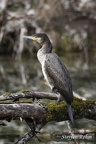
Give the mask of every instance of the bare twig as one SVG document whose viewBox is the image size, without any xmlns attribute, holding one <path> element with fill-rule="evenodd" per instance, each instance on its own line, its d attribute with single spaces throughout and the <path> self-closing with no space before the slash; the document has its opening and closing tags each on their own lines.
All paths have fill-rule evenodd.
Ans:
<svg viewBox="0 0 96 144">
<path fill-rule="evenodd" d="M 16 94 L 7 93 L 3 95 L 0 96 L 0 101 L 11 100 L 16 100 L 24 98 L 28 98 L 26 99 L 30 98 L 43 99 L 57 100 L 58 99 L 58 95 L 54 93 L 42 92 L 30 92 L 24 91 L 26 92 L 14 93 Z"/>
</svg>

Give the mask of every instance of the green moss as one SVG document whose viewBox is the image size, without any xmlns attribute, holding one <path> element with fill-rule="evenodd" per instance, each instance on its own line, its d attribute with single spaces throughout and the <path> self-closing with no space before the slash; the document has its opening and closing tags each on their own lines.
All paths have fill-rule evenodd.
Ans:
<svg viewBox="0 0 96 144">
<path fill-rule="evenodd" d="M 72 105 L 74 116 L 74 118 L 77 119 L 81 117 L 82 118 L 85 116 L 89 115 L 88 116 L 88 118 L 91 118 L 90 114 L 88 113 L 88 109 L 92 109 L 92 105 L 93 105 L 95 101 L 91 100 L 87 100 L 85 101 L 81 99 L 75 98 L 74 99 L 74 103 L 73 101 Z M 86 115 L 86 114 L 87 114 L 87 115 Z"/>
<path fill-rule="evenodd" d="M 0 101 L 0 104 L 10 104 L 10 102 L 8 101 Z"/>
<path fill-rule="evenodd" d="M 48 112 L 46 116 L 46 120 L 44 121 L 48 121 L 46 122 L 54 120 L 52 121 L 61 121 L 65 119 L 67 119 L 67 109 L 66 105 L 64 101 L 63 101 L 58 104 L 55 102 L 51 102 L 49 103 L 45 102 L 41 102 L 42 105 L 43 103 L 43 105 L 48 107 Z"/>
<path fill-rule="evenodd" d="M 68 120 L 69 118 L 67 110 L 67 107 L 64 101 L 63 101 L 58 104 L 55 102 L 49 102 L 51 103 L 43 102 L 39 102 L 45 106 L 47 106 L 48 110 L 48 114 L 47 112 L 45 120 L 47 122 L 51 121 L 55 121 L 60 122 L 58 121 Z M 76 119 L 81 118 L 79 117 L 83 118 L 85 114 L 87 109 L 91 107 L 92 107 L 92 105 L 95 101 L 88 100 L 86 101 L 81 100 L 83 99 L 74 98 L 74 100 L 72 104 L 72 108 L 74 117 Z"/>
<path fill-rule="evenodd" d="M 21 90 L 22 94 L 23 93 L 31 92 L 29 90 L 25 89 L 26 90 Z"/>
<path fill-rule="evenodd" d="M 32 100 L 31 99 L 28 99 L 24 100 L 20 100 L 16 103 L 32 103 Z"/>
<path fill-rule="evenodd" d="M 79 111 L 81 107 L 81 103 L 82 105 L 84 101 L 81 100 L 83 99 L 80 99 L 74 98 L 74 100 L 72 104 L 72 106 L 74 110 L 74 112 L 78 112 L 78 109 Z"/>
</svg>

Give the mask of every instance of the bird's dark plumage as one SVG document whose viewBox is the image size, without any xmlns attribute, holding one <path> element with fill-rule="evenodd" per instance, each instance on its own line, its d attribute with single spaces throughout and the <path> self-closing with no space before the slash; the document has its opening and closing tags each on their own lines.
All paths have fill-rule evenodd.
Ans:
<svg viewBox="0 0 96 144">
<path fill-rule="evenodd" d="M 50 84 L 54 85 L 53 86 L 53 88 L 57 89 L 58 92 L 64 97 L 65 101 L 69 104 L 71 104 L 72 100 L 73 100 L 72 91 L 72 86 L 70 77 L 68 72 L 66 68 L 58 56 L 54 53 L 49 53 L 51 54 L 47 54 L 44 66 L 45 71 L 48 77 L 52 79 L 51 80 Z M 57 67 L 58 66 L 60 67 Z"/>
<path fill-rule="evenodd" d="M 67 69 L 66 68 L 64 64 L 58 56 L 58 55 L 52 52 L 52 45 L 47 35 L 42 33 L 38 33 L 34 35 L 31 37 L 30 35 L 29 38 L 33 40 L 34 40 L 39 43 L 41 47 L 38 51 L 37 55 L 38 59 L 40 62 L 42 67 L 42 71 L 44 76 L 50 87 L 52 91 L 58 92 L 65 101 L 67 103 L 69 116 L 72 123 L 74 123 L 73 119 L 73 115 L 71 107 L 71 104 L 73 100 L 72 85 L 70 76 Z M 26 39 L 28 36 L 25 36 Z"/>
</svg>

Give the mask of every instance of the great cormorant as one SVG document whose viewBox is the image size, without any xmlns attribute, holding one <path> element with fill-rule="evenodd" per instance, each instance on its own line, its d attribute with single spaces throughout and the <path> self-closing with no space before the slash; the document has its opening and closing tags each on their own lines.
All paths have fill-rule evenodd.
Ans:
<svg viewBox="0 0 96 144">
<path fill-rule="evenodd" d="M 73 100 L 73 96 L 72 87 L 71 79 L 67 69 L 66 68 L 64 64 L 58 56 L 58 55 L 52 52 L 52 45 L 47 35 L 43 33 L 39 33 L 35 34 L 31 36 L 24 36 L 24 38 L 30 39 L 36 41 L 40 46 L 40 48 L 37 53 L 37 57 L 39 61 L 41 64 L 43 74 L 46 80 L 52 91 L 53 92 L 59 93 L 58 94 L 59 96 L 58 101 L 60 101 L 62 97 L 63 97 L 63 98 L 67 105 L 68 109 L 69 116 L 72 124 L 74 123 L 72 110 L 71 108 L 71 104 Z"/>
</svg>

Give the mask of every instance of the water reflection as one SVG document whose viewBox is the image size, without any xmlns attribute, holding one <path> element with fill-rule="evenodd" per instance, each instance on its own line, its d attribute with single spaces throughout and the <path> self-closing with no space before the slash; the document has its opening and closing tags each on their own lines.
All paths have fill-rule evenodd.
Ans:
<svg viewBox="0 0 96 144">
<path fill-rule="evenodd" d="M 25 60 L 25 59 L 21 61 L 14 61 L 14 58 L 13 60 L 9 58 L 1 58 L 0 61 L 1 61 L 0 72 L 0 80 L 2 84 L 1 86 L 0 84 L 0 94 L 4 93 L 5 92 L 16 92 L 23 89 L 36 90 L 41 90 L 43 85 L 42 78 L 43 78 L 39 63 L 37 62 L 39 61 L 34 61 L 33 59 Z"/>
<path fill-rule="evenodd" d="M 22 61 L 15 61 L 14 59 L 7 57 L 0 57 L 0 94 L 2 94 L 5 92 L 17 92 L 23 89 L 27 89 L 31 91 L 33 90 L 44 91 L 50 91 L 50 89 L 46 84 L 46 83 L 43 78 L 42 72 L 41 71 L 41 67 L 38 61 L 34 59 L 30 58 L 23 58 Z M 61 57 L 61 58 L 67 66 L 72 78 L 73 88 L 74 90 L 82 96 L 91 99 L 96 99 L 96 66 L 95 55 L 94 55 L 90 53 L 89 56 L 89 62 L 86 63 L 82 53 L 80 54 L 64 54 L 64 57 Z M 0 138 L 0 144 L 10 144 L 14 142 L 14 140 L 16 140 L 22 135 L 26 132 L 28 131 L 28 129 L 25 123 L 17 121 L 16 123 L 12 122 L 11 123 L 7 123 L 7 127 L 1 127 L 0 129 L 1 133 Z M 50 133 L 54 132 L 54 130 L 62 131 L 67 128 L 66 127 L 65 122 L 60 122 L 62 123 L 51 123 L 47 125 L 43 130 L 42 128 L 42 133 L 46 134 L 46 136 L 42 134 L 41 139 L 42 137 L 43 141 L 42 144 L 47 142 L 48 144 L 54 143 L 55 140 L 50 137 Z M 82 122 L 78 120 L 77 122 L 78 122 L 80 128 L 89 127 L 91 128 L 95 126 L 96 128 L 96 122 L 83 119 Z M 32 141 L 27 144 L 31 144 L 32 142 L 38 144 L 37 140 L 33 139 Z M 88 143 L 91 144 L 91 143 L 92 142 Z"/>
</svg>

